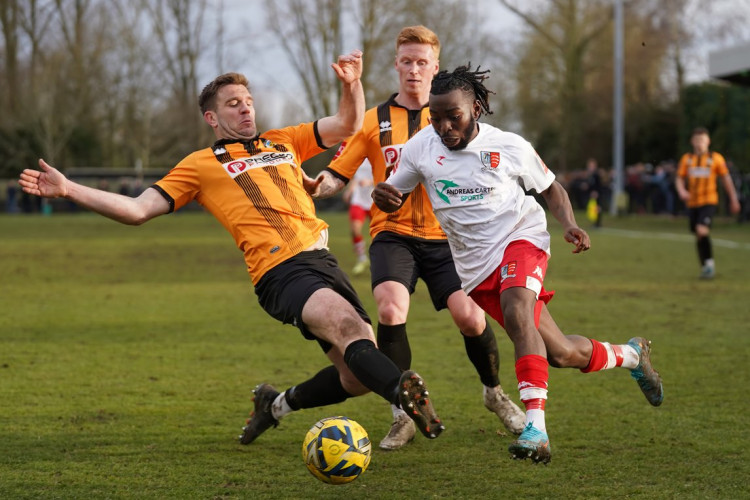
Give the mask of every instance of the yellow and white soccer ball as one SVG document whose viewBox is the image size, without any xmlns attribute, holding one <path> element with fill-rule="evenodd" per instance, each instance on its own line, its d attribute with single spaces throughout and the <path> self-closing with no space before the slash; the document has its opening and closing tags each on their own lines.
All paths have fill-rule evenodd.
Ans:
<svg viewBox="0 0 750 500">
<path fill-rule="evenodd" d="M 363 427 L 354 420 L 341 416 L 325 418 L 316 423 L 307 433 L 303 442 L 302 449 L 303 459 L 309 471 L 318 479 L 328 484 L 341 484 L 348 483 L 354 480 L 367 469 L 371 458 L 371 443 L 367 433 Z"/>
</svg>

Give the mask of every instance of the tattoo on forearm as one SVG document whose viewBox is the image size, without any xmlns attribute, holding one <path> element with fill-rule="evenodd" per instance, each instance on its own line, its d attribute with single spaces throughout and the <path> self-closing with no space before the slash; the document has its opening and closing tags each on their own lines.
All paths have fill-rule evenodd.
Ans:
<svg viewBox="0 0 750 500">
<path fill-rule="evenodd" d="M 344 188 L 344 182 L 337 178 L 336 178 L 329 174 L 323 174 L 323 180 L 319 186 L 318 193 L 318 198 L 327 198 L 333 196 Z"/>
</svg>

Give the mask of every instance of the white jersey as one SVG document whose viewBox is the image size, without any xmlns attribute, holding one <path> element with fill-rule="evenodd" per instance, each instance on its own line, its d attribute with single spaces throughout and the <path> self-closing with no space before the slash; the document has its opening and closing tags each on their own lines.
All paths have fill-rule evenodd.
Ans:
<svg viewBox="0 0 750 500">
<path fill-rule="evenodd" d="M 504 251 L 511 242 L 524 239 L 550 254 L 550 241 L 544 209 L 524 191 L 534 190 L 539 193 L 547 189 L 555 179 L 529 142 L 518 135 L 503 131 L 481 122 L 477 136 L 462 150 L 451 151 L 446 148 L 432 126 L 426 127 L 410 139 L 403 148 L 399 166 L 386 181 L 404 194 L 410 192 L 420 183 L 424 185 L 436 216 L 448 238 L 458 274 L 467 293 L 483 282 L 501 263 Z"/>
<path fill-rule="evenodd" d="M 350 205 L 358 206 L 369 211 L 372 205 L 373 178 L 372 167 L 369 160 L 365 159 L 353 176 L 350 182 L 354 183 L 350 201 Z"/>
</svg>

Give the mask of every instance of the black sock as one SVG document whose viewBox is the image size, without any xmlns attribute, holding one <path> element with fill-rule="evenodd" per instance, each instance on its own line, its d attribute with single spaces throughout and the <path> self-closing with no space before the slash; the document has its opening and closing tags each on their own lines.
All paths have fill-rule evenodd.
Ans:
<svg viewBox="0 0 750 500">
<path fill-rule="evenodd" d="M 480 379 L 485 386 L 494 387 L 500 384 L 499 377 L 499 353 L 495 335 L 488 322 L 486 328 L 480 336 L 476 337 L 468 337 L 463 334 L 466 351 L 469 358 L 474 365 Z"/>
<path fill-rule="evenodd" d="M 285 398 L 290 407 L 295 410 L 325 406 L 342 402 L 352 396 L 346 392 L 341 384 L 339 373 L 335 366 L 331 365 L 320 371 L 310 379 L 285 391 Z"/>
<path fill-rule="evenodd" d="M 361 339 L 351 343 L 346 349 L 344 356 L 344 360 L 351 371 L 364 386 L 394 404 L 398 404 L 398 382 L 402 372 L 386 355 L 379 351 L 373 342 L 367 339 Z"/>
<path fill-rule="evenodd" d="M 403 371 L 410 369 L 412 355 L 408 341 L 406 329 L 406 324 L 392 325 L 386 325 L 379 323 L 377 329 L 377 336 L 378 348 Z"/>
<path fill-rule="evenodd" d="M 697 238 L 697 243 L 698 253 L 701 265 L 705 265 L 705 261 L 712 258 L 712 246 L 710 238 L 711 237 L 705 236 Z"/>
</svg>

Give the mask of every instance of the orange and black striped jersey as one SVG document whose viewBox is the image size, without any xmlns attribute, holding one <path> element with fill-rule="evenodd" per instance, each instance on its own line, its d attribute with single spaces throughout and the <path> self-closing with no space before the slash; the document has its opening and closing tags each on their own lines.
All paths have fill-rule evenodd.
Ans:
<svg viewBox="0 0 750 500">
<path fill-rule="evenodd" d="M 254 284 L 270 269 L 314 244 L 328 224 L 317 217 L 312 199 L 302 186 L 302 162 L 326 149 L 317 132 L 317 122 L 268 131 L 256 139 L 247 141 L 219 140 L 212 147 L 197 151 L 188 156 L 153 186 L 163 194 L 174 211 L 195 200 L 215 216 L 234 238 L 239 249 L 243 252 L 250 276 Z"/>
<path fill-rule="evenodd" d="M 686 206 L 690 208 L 706 205 L 718 205 L 717 177 L 721 177 L 729 173 L 723 156 L 715 151 L 699 155 L 688 153 L 684 154 L 680 160 L 678 168 L 677 175 L 686 180 L 686 187 L 689 192 L 689 198 Z"/>
<path fill-rule="evenodd" d="M 426 106 L 419 110 L 409 110 L 395 102 L 395 93 L 389 100 L 366 111 L 362 129 L 342 143 L 341 147 L 327 169 L 337 177 L 347 182 L 353 177 L 358 168 L 367 157 L 372 166 L 374 184 L 383 182 L 397 166 L 400 158 L 401 149 L 408 139 L 421 129 L 429 124 L 429 112 Z M 388 231 L 407 236 L 429 239 L 446 239 L 446 235 L 442 230 L 433 213 L 431 205 L 423 186 L 419 185 L 410 195 L 399 210 L 391 214 L 381 211 L 373 204 L 371 210 L 370 233 L 373 237 L 380 232 Z"/>
</svg>

